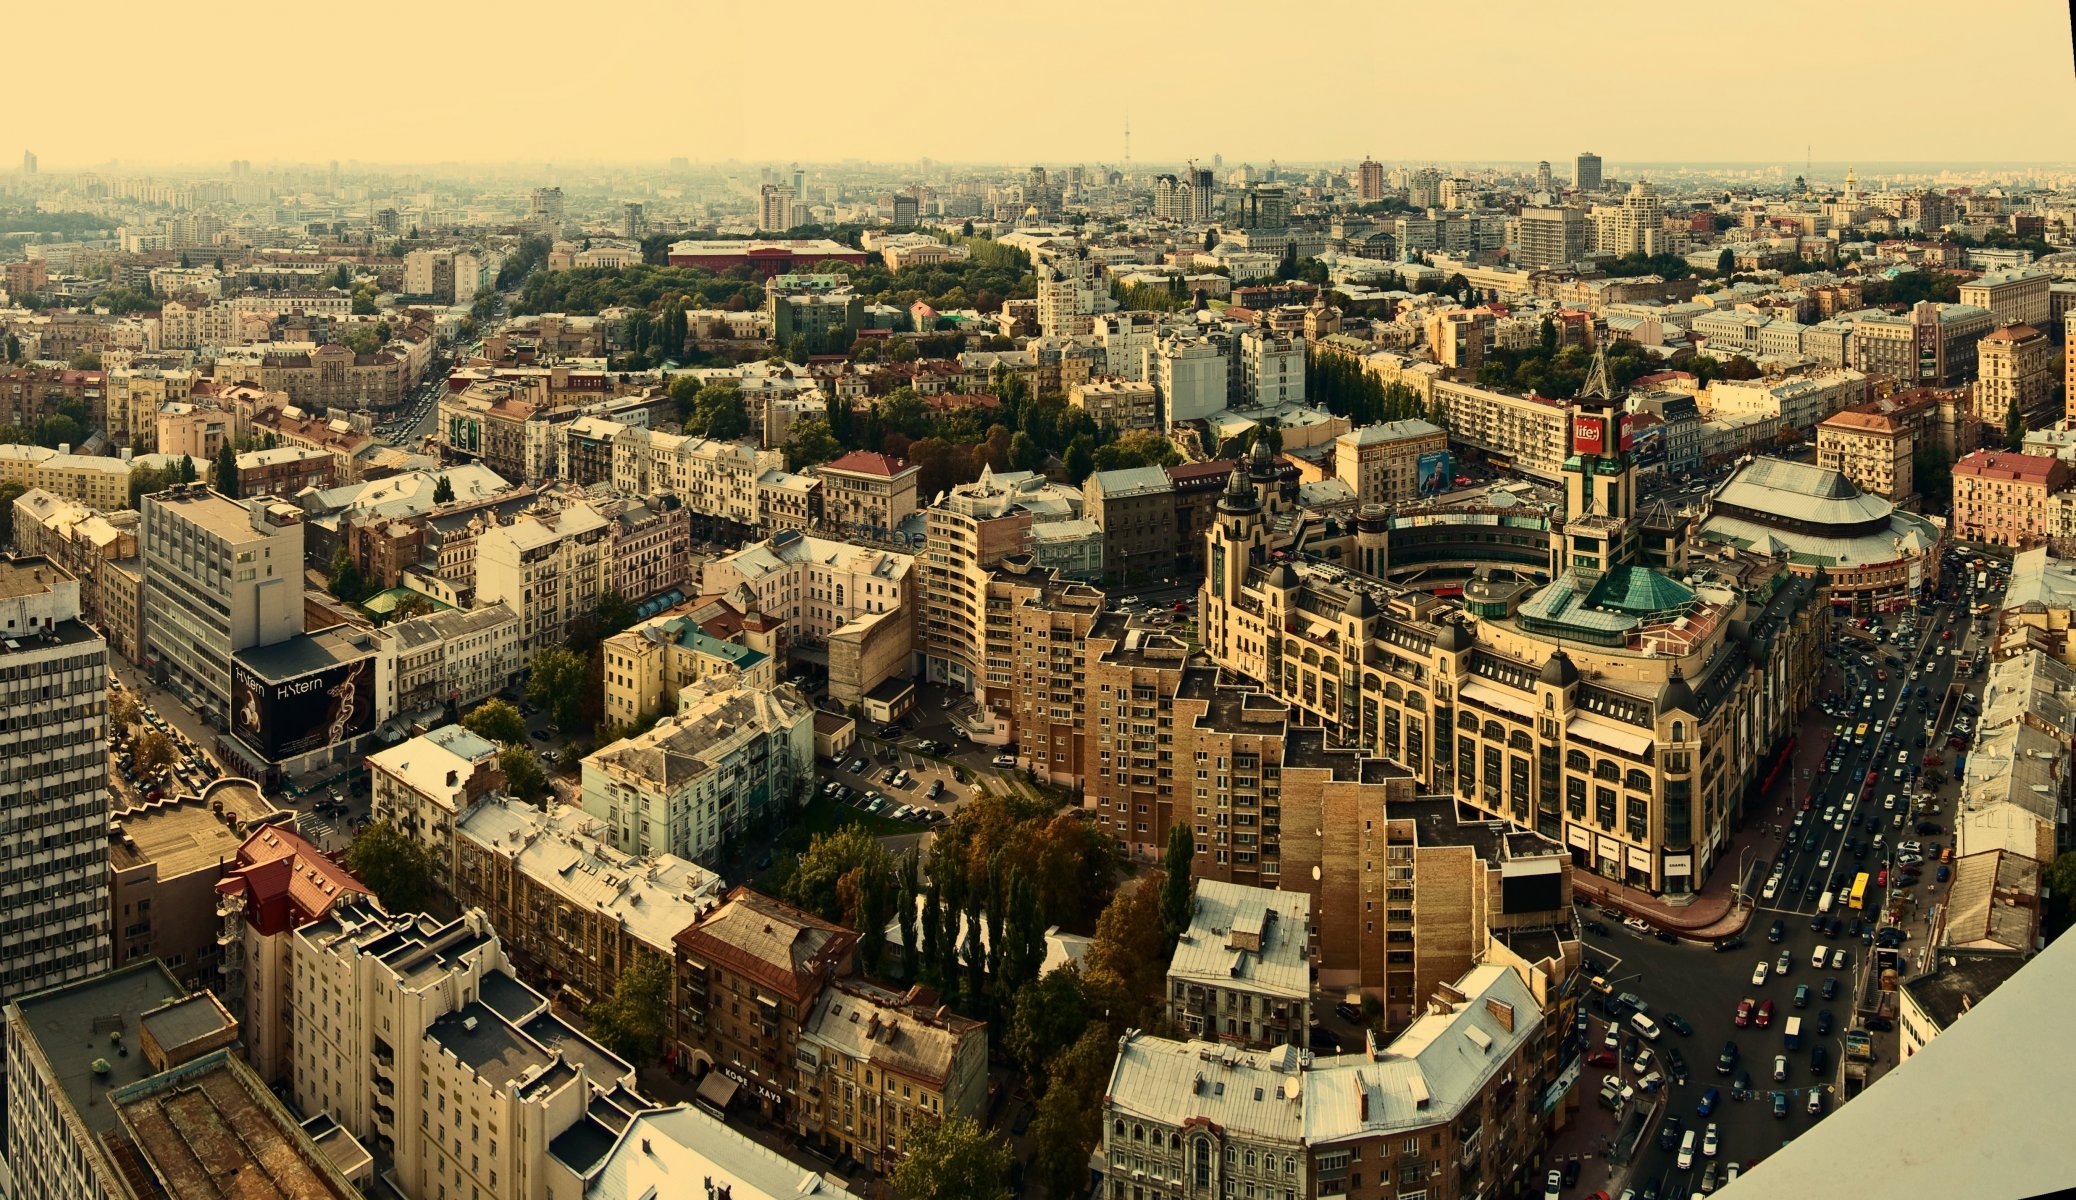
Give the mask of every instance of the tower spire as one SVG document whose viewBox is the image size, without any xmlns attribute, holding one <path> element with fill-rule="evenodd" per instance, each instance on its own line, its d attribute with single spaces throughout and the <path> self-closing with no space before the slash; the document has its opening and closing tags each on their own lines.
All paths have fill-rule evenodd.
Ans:
<svg viewBox="0 0 2076 1200">
<path fill-rule="evenodd" d="M 1581 401 L 1595 398 L 1609 405 L 1614 399 L 1606 371 L 1605 348 L 1604 343 L 1596 345 L 1594 357 L 1588 373 L 1575 399 Z"/>
</svg>

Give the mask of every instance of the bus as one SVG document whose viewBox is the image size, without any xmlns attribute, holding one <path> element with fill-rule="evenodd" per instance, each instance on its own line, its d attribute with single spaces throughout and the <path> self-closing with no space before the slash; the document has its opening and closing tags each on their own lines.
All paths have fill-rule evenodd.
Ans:
<svg viewBox="0 0 2076 1200">
<path fill-rule="evenodd" d="M 1854 910 L 1860 910 L 1864 908 L 1866 894 L 1870 881 L 1869 873 L 1862 872 L 1857 875 L 1851 890 L 1849 900 L 1849 907 Z"/>
</svg>

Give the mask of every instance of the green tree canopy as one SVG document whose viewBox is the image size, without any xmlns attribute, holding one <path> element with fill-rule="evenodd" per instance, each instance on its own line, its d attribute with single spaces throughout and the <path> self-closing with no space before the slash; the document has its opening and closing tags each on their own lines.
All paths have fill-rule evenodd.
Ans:
<svg viewBox="0 0 2076 1200">
<path fill-rule="evenodd" d="M 357 604 L 371 594 L 371 588 L 344 545 L 335 548 L 327 583 L 327 589 L 332 596 L 348 604 Z"/>
<path fill-rule="evenodd" d="M 435 505 L 451 503 L 455 500 L 455 493 L 449 476 L 443 473 L 437 479 L 432 499 Z"/>
<path fill-rule="evenodd" d="M 527 733 L 524 718 L 517 708 L 503 699 L 493 698 L 484 702 L 462 717 L 463 726 L 492 742 L 504 745 L 520 745 L 526 743 Z"/>
<path fill-rule="evenodd" d="M 1163 862 L 1164 874 L 1161 883 L 1160 912 L 1164 932 L 1171 947 L 1190 924 L 1193 910 L 1192 881 L 1191 874 L 1195 849 L 1194 838 L 1189 826 L 1180 821 L 1172 822 Z"/>
<path fill-rule="evenodd" d="M 1023 1069 L 1035 1087 L 1042 1091 L 1048 1079 L 1047 1068 L 1080 1038 L 1090 1019 L 1079 970 L 1071 964 L 1056 968 L 1027 984 L 1015 994 L 1010 1018 L 1002 1036 L 1002 1047 Z"/>
<path fill-rule="evenodd" d="M 844 447 L 834 436 L 826 419 L 817 417 L 797 420 L 788 428 L 783 445 L 789 467 L 796 471 L 837 458 L 844 452 Z"/>
<path fill-rule="evenodd" d="M 505 789 L 507 794 L 526 803 L 538 806 L 544 802 L 550 793 L 548 779 L 533 751 L 525 745 L 513 744 L 505 746 L 498 756 L 498 765 L 505 778 Z"/>
<path fill-rule="evenodd" d="M 14 547 L 13 535 L 15 502 L 27 489 L 26 484 L 13 480 L 0 481 L 0 550 L 11 551 Z"/>
<path fill-rule="evenodd" d="M 535 704 L 550 712 L 558 728 L 566 735 L 583 729 L 584 691 L 588 682 L 589 668 L 585 658 L 566 648 L 550 646 L 537 650 L 532 659 L 527 688 L 528 698 Z"/>
<path fill-rule="evenodd" d="M 667 959 L 651 953 L 641 953 L 616 981 L 613 997 L 593 1003 L 586 1013 L 592 1035 L 610 1052 L 639 1069 L 659 1059 L 662 1043 L 670 1028 L 671 968 Z"/>
<path fill-rule="evenodd" d="M 1010 1200 L 1011 1158 L 1007 1144 L 968 1116 L 951 1116 L 938 1125 L 919 1125 L 909 1134 L 903 1157 L 895 1168 L 891 1180 L 895 1189 L 909 1200 Z"/>
<path fill-rule="evenodd" d="M 823 919 L 859 929 L 866 904 L 864 889 L 869 878 L 893 879 L 894 863 L 880 842 L 861 825 L 849 824 L 827 833 L 816 835 L 796 862 L 782 889 L 783 899 Z"/>
<path fill-rule="evenodd" d="M 385 909 L 396 914 L 422 912 L 432 889 L 432 872 L 430 858 L 424 847 L 383 819 L 363 827 L 347 851 L 346 864 L 362 882 L 373 891 Z"/>
<path fill-rule="evenodd" d="M 225 438 L 214 461 L 211 488 L 223 496 L 234 500 L 240 498 L 240 483 L 237 465 L 237 452 L 231 440 Z"/>
</svg>

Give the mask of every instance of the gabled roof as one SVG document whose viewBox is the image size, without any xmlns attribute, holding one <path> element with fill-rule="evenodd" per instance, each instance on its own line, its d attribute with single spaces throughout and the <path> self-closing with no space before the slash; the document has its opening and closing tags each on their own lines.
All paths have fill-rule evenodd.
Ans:
<svg viewBox="0 0 2076 1200">
<path fill-rule="evenodd" d="M 789 1001 L 798 1003 L 810 998 L 819 980 L 847 959 L 858 940 L 855 933 L 778 900 L 739 886 L 729 893 L 726 900 L 676 935 L 674 942 L 684 954 L 735 973 Z"/>
<path fill-rule="evenodd" d="M 875 452 L 863 451 L 852 451 L 823 466 L 819 470 L 870 475 L 892 478 L 911 472 L 919 472 L 920 468 L 900 458 Z"/>
</svg>

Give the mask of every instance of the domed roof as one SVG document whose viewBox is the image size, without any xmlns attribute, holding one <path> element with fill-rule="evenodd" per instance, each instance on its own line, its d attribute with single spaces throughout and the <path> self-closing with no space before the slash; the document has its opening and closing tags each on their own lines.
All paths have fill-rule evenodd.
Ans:
<svg viewBox="0 0 2076 1200">
<path fill-rule="evenodd" d="M 1726 629 L 1726 635 L 1729 640 L 1738 645 L 1750 650 L 1753 644 L 1753 636 L 1750 623 L 1742 618 L 1738 618 L 1729 622 Z"/>
<path fill-rule="evenodd" d="M 1658 698 L 1657 711 L 1661 714 L 1674 711 L 1697 713 L 1696 701 L 1691 689 L 1684 677 L 1676 673 L 1667 683 Z"/>
<path fill-rule="evenodd" d="M 1377 611 L 1376 604 L 1367 591 L 1357 590 L 1347 608 L 1348 615 L 1361 619 L 1365 619 L 1375 616 Z"/>
<path fill-rule="evenodd" d="M 1574 663 L 1561 648 L 1552 653 L 1545 663 L 1540 674 L 1540 683 L 1562 687 L 1568 687 L 1578 682 L 1580 675 Z"/>
<path fill-rule="evenodd" d="M 1272 475 L 1275 470 L 1274 456 L 1265 438 L 1257 437 L 1250 451 L 1249 460 L 1249 472 L 1259 476 Z"/>
<path fill-rule="evenodd" d="M 1247 472 L 1236 466 L 1229 474 L 1226 485 L 1218 504 L 1219 509 L 1228 512 L 1246 512 L 1257 511 L 1260 506 L 1259 499 L 1249 479 Z"/>
</svg>

